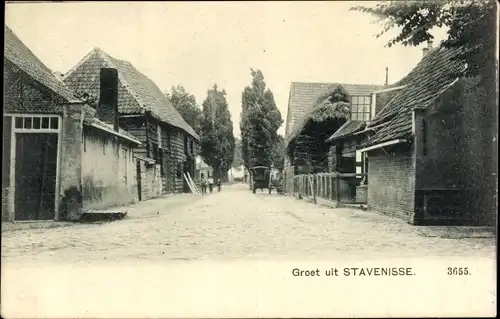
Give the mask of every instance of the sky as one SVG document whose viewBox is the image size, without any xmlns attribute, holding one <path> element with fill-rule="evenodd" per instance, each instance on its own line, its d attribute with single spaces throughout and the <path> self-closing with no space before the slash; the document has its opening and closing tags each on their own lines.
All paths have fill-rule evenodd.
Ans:
<svg viewBox="0 0 500 319">
<path fill-rule="evenodd" d="M 116 58 L 128 61 L 157 84 L 163 92 L 175 85 L 182 85 L 195 96 L 200 105 L 215 83 L 226 90 L 228 103 L 232 116 L 235 135 L 239 135 L 239 123 L 241 108 L 241 92 L 251 81 L 250 68 L 259 69 L 263 72 L 267 86 L 274 94 L 276 103 L 285 121 L 290 86 L 291 82 L 331 82 L 355 84 L 384 84 L 386 66 L 389 70 L 389 83 L 395 82 L 408 73 L 421 58 L 423 45 L 419 47 L 385 47 L 386 42 L 398 32 L 395 30 L 380 38 L 374 36 L 382 29 L 372 16 L 359 12 L 348 11 L 351 6 L 369 4 L 365 2 L 324 1 L 319 2 L 120 2 L 16 3 L 6 5 L 6 23 L 16 34 L 50 69 L 64 74 L 96 46 Z M 444 31 L 438 30 L 435 43 L 443 39 Z M 279 132 L 284 134 L 285 122 Z"/>
</svg>

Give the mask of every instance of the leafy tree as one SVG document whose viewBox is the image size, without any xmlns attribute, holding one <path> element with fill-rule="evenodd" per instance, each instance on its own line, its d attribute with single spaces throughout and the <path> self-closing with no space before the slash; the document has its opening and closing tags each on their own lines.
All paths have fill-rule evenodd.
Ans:
<svg viewBox="0 0 500 319">
<path fill-rule="evenodd" d="M 243 163 L 242 152 L 242 142 L 240 138 L 235 138 L 235 142 L 234 157 L 232 165 L 233 168 L 238 168 L 245 163 Z"/>
<path fill-rule="evenodd" d="M 353 7 L 352 10 L 369 13 L 379 18 L 380 22 L 384 23 L 384 27 L 377 37 L 394 28 L 400 28 L 399 34 L 387 43 L 389 47 L 396 44 L 402 44 L 406 46 L 416 46 L 435 37 L 430 32 L 436 27 L 443 27 L 448 29 L 447 33 L 448 37 L 441 45 L 447 48 L 461 48 L 461 52 L 457 57 L 465 62 L 467 66 L 466 75 L 471 76 L 481 75 L 482 80 L 491 82 L 495 78 L 496 42 L 497 37 L 496 28 L 497 9 L 495 0 L 436 0 L 431 2 L 427 1 L 397 1 L 380 4 L 370 7 L 361 6 Z"/>
<path fill-rule="evenodd" d="M 208 91 L 207 96 L 202 105 L 203 109 L 203 117 L 201 125 L 201 155 L 206 163 L 212 167 L 214 171 L 214 177 L 223 179 L 227 179 L 227 173 L 230 168 L 234 158 L 235 138 L 233 132 L 233 125 L 230 113 L 226 99 L 226 92 L 218 90 L 215 84 L 213 89 Z"/>
<path fill-rule="evenodd" d="M 166 92 L 165 94 L 170 100 L 175 108 L 181 115 L 184 119 L 194 130 L 200 136 L 201 132 L 202 112 L 200 108 L 197 104 L 194 95 L 188 93 L 182 85 L 171 86 L 171 92 Z"/>
<path fill-rule="evenodd" d="M 240 123 L 240 127 L 242 138 L 242 154 L 244 165 L 248 167 L 259 165 L 269 166 L 273 161 L 273 149 L 277 142 L 278 136 L 277 131 L 283 122 L 281 114 L 275 104 L 273 93 L 266 86 L 261 70 L 251 70 L 252 80 L 252 85 L 244 88 L 242 95 L 242 110 Z"/>
<path fill-rule="evenodd" d="M 284 138 L 282 135 L 278 135 L 276 140 L 275 141 L 272 152 L 272 162 L 274 167 L 280 170 L 283 170 L 284 166 L 285 152 L 285 145 Z"/>
</svg>

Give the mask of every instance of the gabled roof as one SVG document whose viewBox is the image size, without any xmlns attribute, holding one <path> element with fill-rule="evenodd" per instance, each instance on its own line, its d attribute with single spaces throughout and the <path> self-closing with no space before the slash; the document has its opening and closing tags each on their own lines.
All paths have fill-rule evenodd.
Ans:
<svg viewBox="0 0 500 319">
<path fill-rule="evenodd" d="M 165 96 L 154 82 L 138 70 L 130 63 L 126 61 L 115 59 L 100 49 L 96 48 L 89 53 L 72 69 L 63 77 L 63 81 L 77 93 L 82 92 L 98 97 L 99 93 L 100 77 L 99 79 L 100 69 L 105 67 L 118 69 L 119 85 L 118 107 L 121 114 L 142 114 L 148 111 L 154 118 L 183 130 L 195 138 L 200 139 L 192 128 L 182 117 L 174 107 L 169 99 Z"/>
<path fill-rule="evenodd" d="M 13 32 L 7 25 L 4 25 L 4 58 L 13 64 L 25 73 L 35 81 L 44 86 L 68 102 L 82 102 L 76 98 L 71 90 L 60 80 L 55 76 L 49 68 L 36 57 L 33 53 Z"/>
<path fill-rule="evenodd" d="M 348 84 L 336 83 L 323 83 L 301 82 L 291 82 L 286 128 L 286 139 L 301 119 L 313 106 L 317 99 L 328 92 L 334 87 L 340 85 L 352 96 L 365 96 L 370 95 L 371 92 L 384 87 L 383 85 Z"/>
<path fill-rule="evenodd" d="M 439 47 L 429 52 L 403 80 L 406 86 L 397 93 L 394 97 L 374 118 L 370 123 L 369 127 L 378 126 L 383 126 L 365 143 L 365 147 L 393 140 L 407 138 L 411 135 L 412 127 L 412 111 L 416 108 L 425 108 L 451 86 L 463 73 L 465 69 L 464 63 L 455 58 L 460 49 L 446 49 Z"/>
<path fill-rule="evenodd" d="M 364 129 L 366 122 L 364 121 L 350 120 L 345 123 L 330 137 L 325 142 L 329 142 L 343 138 L 355 133 L 362 131 Z"/>
</svg>

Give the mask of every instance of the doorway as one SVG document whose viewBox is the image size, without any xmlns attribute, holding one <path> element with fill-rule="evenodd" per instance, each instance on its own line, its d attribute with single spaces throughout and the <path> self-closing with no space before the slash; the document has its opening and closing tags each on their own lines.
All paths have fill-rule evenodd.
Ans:
<svg viewBox="0 0 500 319">
<path fill-rule="evenodd" d="M 58 150 L 58 133 L 17 133 L 15 136 L 15 177 L 14 218 L 19 221 L 34 220 L 55 220 L 56 204 L 57 156 Z"/>
</svg>

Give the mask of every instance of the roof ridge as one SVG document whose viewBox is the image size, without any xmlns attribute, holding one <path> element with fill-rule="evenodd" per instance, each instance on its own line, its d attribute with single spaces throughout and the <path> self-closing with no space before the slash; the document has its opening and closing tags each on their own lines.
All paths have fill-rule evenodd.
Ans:
<svg viewBox="0 0 500 319">
<path fill-rule="evenodd" d="M 67 77 L 71 74 L 79 67 L 85 63 L 90 57 L 93 53 L 97 53 L 98 48 L 94 48 L 86 54 L 80 61 L 66 72 L 64 73 L 62 77 L 62 81 L 66 80 Z"/>
<path fill-rule="evenodd" d="M 291 81 L 291 84 L 314 84 L 333 85 L 346 85 L 365 86 L 379 86 L 383 87 L 385 85 L 381 84 L 373 84 L 363 83 L 359 84 L 357 83 L 337 82 L 326 82 L 308 81 Z"/>
<path fill-rule="evenodd" d="M 22 43 L 24 46 L 35 59 L 37 59 L 41 66 L 42 66 L 48 71 L 52 74 L 52 70 L 45 65 L 39 58 L 18 36 L 14 33 L 12 29 L 7 26 L 7 24 L 4 24 L 4 29 L 5 31 L 5 27 L 20 43 Z M 11 59 L 7 58 L 8 59 L 12 62 Z M 4 55 L 5 57 L 5 54 Z"/>
</svg>

